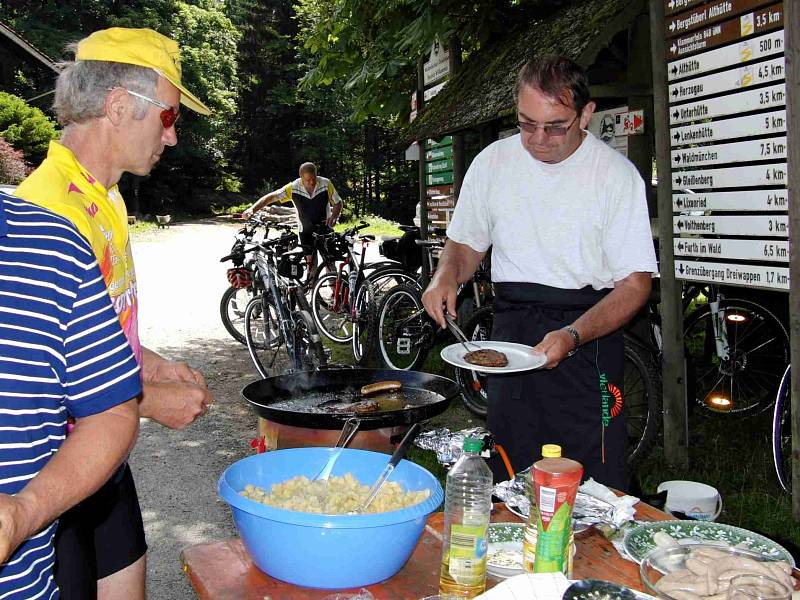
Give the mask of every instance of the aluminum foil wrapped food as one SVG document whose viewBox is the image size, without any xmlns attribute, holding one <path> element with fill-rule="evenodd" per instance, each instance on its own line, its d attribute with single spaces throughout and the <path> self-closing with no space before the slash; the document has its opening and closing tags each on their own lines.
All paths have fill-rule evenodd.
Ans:
<svg viewBox="0 0 800 600">
<path fill-rule="evenodd" d="M 573 510 L 573 530 L 582 531 L 598 523 L 612 523 L 614 508 L 611 504 L 585 493 L 578 492 Z M 525 482 L 530 476 L 530 468 L 518 473 L 509 481 L 500 482 L 494 486 L 493 494 L 505 502 L 506 506 L 513 512 L 524 519 L 528 518 L 530 511 L 530 502 L 527 496 Z"/>
<path fill-rule="evenodd" d="M 438 462 L 448 468 L 454 464 L 462 454 L 463 442 L 466 437 L 477 437 L 483 439 L 490 437 L 490 433 L 486 428 L 476 427 L 453 432 L 446 428 L 439 428 L 424 432 L 418 435 L 414 444 L 422 449 L 435 452 Z"/>
</svg>

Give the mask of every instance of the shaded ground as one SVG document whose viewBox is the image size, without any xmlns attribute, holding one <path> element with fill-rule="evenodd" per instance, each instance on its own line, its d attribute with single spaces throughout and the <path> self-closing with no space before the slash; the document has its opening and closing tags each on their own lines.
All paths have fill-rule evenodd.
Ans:
<svg viewBox="0 0 800 600">
<path fill-rule="evenodd" d="M 219 318 L 219 300 L 227 285 L 225 274 L 226 265 L 218 261 L 230 248 L 236 228 L 221 221 L 207 220 L 173 226 L 167 229 L 134 234 L 133 249 L 137 267 L 140 304 L 140 333 L 143 344 L 171 358 L 184 360 L 204 372 L 216 402 L 208 414 L 183 431 L 168 430 L 155 423 L 143 420 L 140 437 L 131 461 L 139 493 L 149 545 L 148 596 L 153 599 L 187 600 L 195 597 L 181 569 L 179 552 L 187 546 L 233 536 L 235 532 L 228 507 L 217 497 L 216 482 L 223 469 L 233 462 L 252 453 L 249 444 L 256 434 L 256 418 L 241 398 L 240 389 L 255 377 L 246 349 L 227 334 Z M 449 411 L 427 425 L 461 427 L 477 425 L 459 402 L 454 402 Z"/>
</svg>

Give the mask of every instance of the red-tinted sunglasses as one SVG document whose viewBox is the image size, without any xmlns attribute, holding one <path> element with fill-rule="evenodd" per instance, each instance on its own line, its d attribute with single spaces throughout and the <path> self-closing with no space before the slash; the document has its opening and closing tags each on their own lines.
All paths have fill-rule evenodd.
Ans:
<svg viewBox="0 0 800 600">
<path fill-rule="evenodd" d="M 163 102 L 125 88 L 120 88 L 125 90 L 128 94 L 146 101 L 158 107 L 163 109 L 159 115 L 164 128 L 168 129 L 173 126 L 178 119 L 180 114 L 176 108 Z"/>
</svg>

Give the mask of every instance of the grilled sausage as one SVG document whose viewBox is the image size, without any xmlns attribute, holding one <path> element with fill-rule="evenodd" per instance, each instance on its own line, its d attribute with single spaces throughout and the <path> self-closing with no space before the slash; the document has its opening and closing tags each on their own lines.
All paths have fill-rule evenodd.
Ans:
<svg viewBox="0 0 800 600">
<path fill-rule="evenodd" d="M 366 385 L 361 388 L 361 396 L 369 396 L 378 393 L 398 390 L 402 388 L 402 382 L 395 380 L 387 380 Z"/>
</svg>

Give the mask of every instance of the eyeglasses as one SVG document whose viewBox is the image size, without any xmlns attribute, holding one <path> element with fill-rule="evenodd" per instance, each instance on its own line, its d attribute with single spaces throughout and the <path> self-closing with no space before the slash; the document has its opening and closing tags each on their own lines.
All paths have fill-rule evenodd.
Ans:
<svg viewBox="0 0 800 600">
<path fill-rule="evenodd" d="M 579 117 L 581 113 L 579 113 L 566 125 L 559 125 L 549 124 L 541 125 L 534 123 L 518 121 L 518 128 L 522 131 L 532 134 L 535 133 L 537 129 L 541 128 L 548 137 L 558 137 L 566 135 L 567 132 Z"/>
<path fill-rule="evenodd" d="M 159 115 L 164 128 L 168 129 L 173 126 L 178 119 L 180 114 L 174 107 L 164 102 L 152 98 L 125 88 L 120 88 L 125 90 L 128 94 L 141 99 L 163 109 Z M 108 92 L 111 91 L 115 88 L 109 88 Z"/>
</svg>

